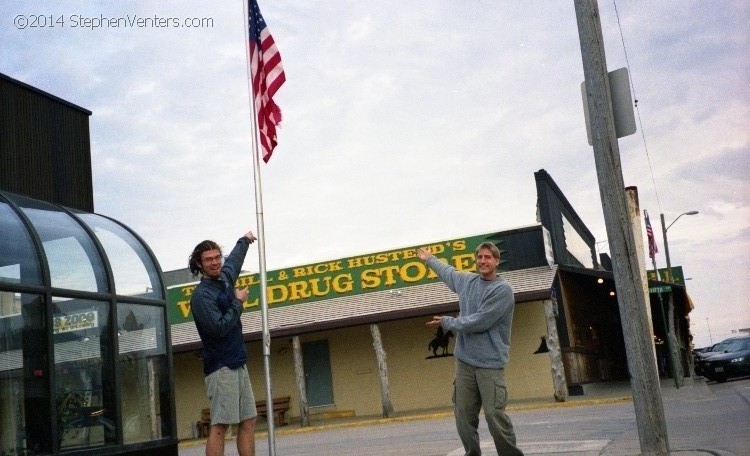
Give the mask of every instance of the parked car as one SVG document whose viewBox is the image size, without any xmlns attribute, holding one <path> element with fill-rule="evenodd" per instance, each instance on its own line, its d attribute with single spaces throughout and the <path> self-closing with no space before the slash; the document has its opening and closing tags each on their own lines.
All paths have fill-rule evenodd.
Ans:
<svg viewBox="0 0 750 456">
<path fill-rule="evenodd" d="M 742 336 L 731 339 L 727 345 L 723 347 L 723 351 L 714 354 L 702 359 L 702 368 L 703 374 L 707 379 L 719 382 L 724 382 L 729 378 L 750 375 L 750 335 L 748 336 Z"/>
<path fill-rule="evenodd" d="M 694 359 L 694 370 L 696 375 L 700 376 L 704 376 L 704 369 L 705 361 L 707 358 L 719 353 L 723 352 L 726 347 L 735 337 L 726 339 L 711 346 L 694 351 L 695 358 Z"/>
</svg>

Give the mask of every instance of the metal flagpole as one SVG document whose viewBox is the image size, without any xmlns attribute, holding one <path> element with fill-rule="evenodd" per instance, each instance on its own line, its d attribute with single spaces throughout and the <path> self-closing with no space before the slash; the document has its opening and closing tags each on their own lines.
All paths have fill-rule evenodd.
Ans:
<svg viewBox="0 0 750 456">
<path fill-rule="evenodd" d="M 259 160 L 257 132 L 257 125 L 256 123 L 253 145 L 253 158 L 255 183 L 256 213 L 258 236 L 258 252 L 259 256 L 261 315 L 262 321 L 262 332 L 264 367 L 266 383 L 266 394 L 268 434 L 269 452 L 269 456 L 276 456 L 275 447 L 272 386 L 270 368 L 270 347 L 271 341 L 270 337 L 268 317 L 267 286 L 267 279 L 265 257 L 264 229 Z"/>
<path fill-rule="evenodd" d="M 272 384 L 270 370 L 270 338 L 268 318 L 267 283 L 264 224 L 259 153 L 259 135 L 254 93 L 253 89 L 250 56 L 248 20 L 249 15 L 247 0 L 242 0 L 245 20 L 244 24 L 246 55 L 246 66 L 250 100 L 250 106 L 253 129 L 253 138 L 252 145 L 257 227 L 258 235 L 258 245 L 260 286 L 260 292 L 262 327 L 262 337 L 267 410 L 266 419 L 268 427 L 268 434 L 269 456 L 276 456 L 273 410 Z"/>
</svg>

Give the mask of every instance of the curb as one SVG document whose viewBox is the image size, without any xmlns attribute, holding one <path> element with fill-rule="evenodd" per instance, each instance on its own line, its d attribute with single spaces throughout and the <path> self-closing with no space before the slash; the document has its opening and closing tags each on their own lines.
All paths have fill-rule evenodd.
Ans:
<svg viewBox="0 0 750 456">
<path fill-rule="evenodd" d="M 383 418 L 364 418 L 360 420 L 327 424 L 315 425 L 290 429 L 275 429 L 275 435 L 287 435 L 304 434 L 328 430 L 360 427 L 384 424 L 416 421 L 449 418 L 454 416 L 452 411 L 418 414 L 397 417 Z M 554 408 L 571 407 L 632 402 L 632 397 L 618 397 L 560 402 L 511 405 L 506 406 L 508 411 L 521 411 Z M 206 438 L 180 441 L 178 447 L 187 447 L 205 444 Z M 267 437 L 268 432 L 264 430 L 255 432 L 255 439 Z M 711 453 L 716 456 L 732 456 L 727 454 Z M 232 440 L 235 436 L 229 436 L 226 440 Z"/>
</svg>

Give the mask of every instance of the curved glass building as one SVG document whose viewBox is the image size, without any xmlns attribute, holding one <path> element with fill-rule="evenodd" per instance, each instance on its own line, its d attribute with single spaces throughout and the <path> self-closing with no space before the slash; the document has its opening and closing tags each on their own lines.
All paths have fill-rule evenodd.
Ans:
<svg viewBox="0 0 750 456">
<path fill-rule="evenodd" d="M 165 291 L 160 267 L 151 250 L 135 232 L 111 218 L 67 208 L 0 190 L 0 455 L 77 454 L 177 454 L 174 407 L 171 343 L 166 311 Z"/>
</svg>

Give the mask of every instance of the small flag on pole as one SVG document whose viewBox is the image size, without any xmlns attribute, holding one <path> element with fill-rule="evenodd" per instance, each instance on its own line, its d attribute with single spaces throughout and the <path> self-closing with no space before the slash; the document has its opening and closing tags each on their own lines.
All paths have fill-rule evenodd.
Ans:
<svg viewBox="0 0 750 456">
<path fill-rule="evenodd" d="M 658 253 L 658 248 L 655 240 L 653 231 L 648 214 L 648 212 L 644 210 L 645 221 L 646 231 L 648 241 L 649 251 L 649 255 L 652 260 L 655 258 L 655 254 Z"/>
<path fill-rule="evenodd" d="M 251 67 L 252 88 L 254 97 L 254 105 L 257 116 L 257 121 L 264 162 L 268 162 L 277 144 L 276 127 L 281 121 L 281 111 L 274 101 L 273 96 L 285 81 L 285 75 L 282 65 L 280 54 L 263 18 L 256 0 L 248 0 L 248 6 L 249 48 Z"/>
</svg>

